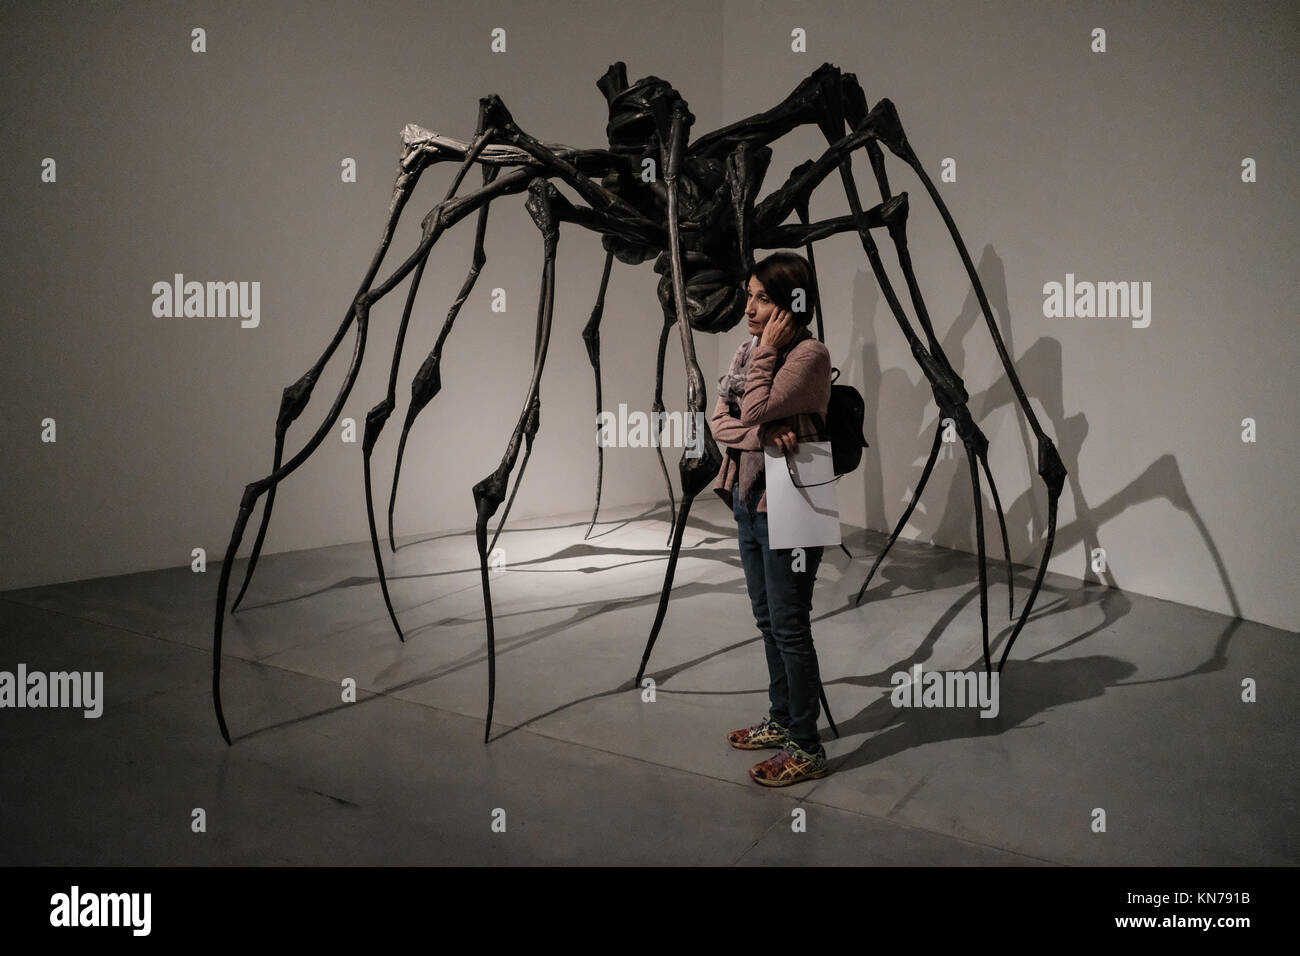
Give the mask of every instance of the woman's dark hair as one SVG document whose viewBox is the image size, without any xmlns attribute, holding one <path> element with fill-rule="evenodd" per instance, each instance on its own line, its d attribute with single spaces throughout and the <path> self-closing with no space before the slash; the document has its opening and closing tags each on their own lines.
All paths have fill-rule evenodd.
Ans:
<svg viewBox="0 0 1300 956">
<path fill-rule="evenodd" d="M 768 295 L 780 308 L 790 311 L 796 326 L 807 326 L 813 318 L 816 299 L 815 282 L 811 266 L 805 258 L 795 253 L 781 252 L 769 256 L 756 264 L 751 274 L 762 284 Z M 802 296 L 797 295 L 798 290 L 802 290 Z"/>
</svg>

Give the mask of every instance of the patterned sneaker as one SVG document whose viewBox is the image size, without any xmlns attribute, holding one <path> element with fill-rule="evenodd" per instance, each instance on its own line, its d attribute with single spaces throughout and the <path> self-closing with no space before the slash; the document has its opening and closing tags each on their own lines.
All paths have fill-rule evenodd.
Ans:
<svg viewBox="0 0 1300 956">
<path fill-rule="evenodd" d="M 749 728 L 730 732 L 726 737 L 733 748 L 752 750 L 784 747 L 788 738 L 788 732 L 786 728 L 772 720 L 769 715 L 759 724 Z"/>
<path fill-rule="evenodd" d="M 830 772 L 825 748 L 820 746 L 815 754 L 807 752 L 789 739 L 779 754 L 751 768 L 750 775 L 757 784 L 772 787 L 780 787 L 826 776 Z"/>
</svg>

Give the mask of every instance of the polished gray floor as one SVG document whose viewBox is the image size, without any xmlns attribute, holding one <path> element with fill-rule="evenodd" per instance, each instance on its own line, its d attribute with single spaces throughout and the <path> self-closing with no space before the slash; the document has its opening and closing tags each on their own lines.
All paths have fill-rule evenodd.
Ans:
<svg viewBox="0 0 1300 956">
<path fill-rule="evenodd" d="M 221 741 L 211 706 L 211 636 L 218 568 L 164 570 L 0 594 L 0 670 L 103 671 L 105 706 L 98 720 L 67 709 L 0 709 L 0 864 L 564 864 L 1099 865 L 1297 864 L 1300 858 L 1297 794 L 1298 634 L 1051 575 L 1000 679 L 1000 714 L 982 719 L 973 708 L 896 708 L 890 700 L 895 672 L 981 669 L 976 561 L 966 555 L 900 541 L 857 608 L 852 601 L 883 535 L 858 531 L 846 540 L 856 560 L 828 548 L 814 599 L 814 634 L 839 740 L 822 727 L 835 770 L 828 778 L 777 791 L 758 788 L 745 772 L 762 755 L 731 750 L 723 734 L 766 713 L 766 671 L 726 508 L 710 498 L 692 513 L 664 627 L 650 664 L 655 699 L 631 684 L 655 611 L 665 565 L 666 507 L 607 509 L 590 540 L 582 540 L 589 514 L 516 522 L 499 540 L 505 566 L 491 575 L 497 650 L 497 699 L 491 743 L 483 745 L 487 672 L 482 593 L 473 533 L 401 538 L 396 556 L 386 553 L 393 599 L 408 640 L 398 642 L 381 599 L 369 543 L 264 557 L 240 612 L 226 617 L 223 693 L 234 746 Z M 989 588 L 995 655 L 1008 634 L 1005 579 Z M 1017 609 L 1033 572 L 1018 568 Z M 346 679 L 356 681 L 356 702 L 342 700 Z"/>
</svg>

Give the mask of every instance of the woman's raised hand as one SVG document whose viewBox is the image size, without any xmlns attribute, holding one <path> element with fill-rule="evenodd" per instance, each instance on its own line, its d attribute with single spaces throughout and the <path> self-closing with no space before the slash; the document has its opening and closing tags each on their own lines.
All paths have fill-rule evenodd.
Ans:
<svg viewBox="0 0 1300 956">
<path fill-rule="evenodd" d="M 791 312 L 780 308 L 776 307 L 763 328 L 760 344 L 778 349 L 792 339 L 795 331 Z"/>
</svg>

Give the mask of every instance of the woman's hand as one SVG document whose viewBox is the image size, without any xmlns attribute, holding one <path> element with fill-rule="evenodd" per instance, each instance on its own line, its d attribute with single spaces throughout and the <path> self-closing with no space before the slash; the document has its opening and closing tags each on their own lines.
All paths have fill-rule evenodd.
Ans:
<svg viewBox="0 0 1300 956">
<path fill-rule="evenodd" d="M 760 344 L 778 349 L 793 338 L 795 331 L 792 319 L 792 314 L 787 310 L 776 307 L 763 328 Z"/>
<path fill-rule="evenodd" d="M 793 428 L 781 421 L 774 421 L 760 425 L 758 435 L 761 444 L 768 445 L 774 445 L 784 453 L 796 453 L 798 445 L 797 437 Z"/>
</svg>

